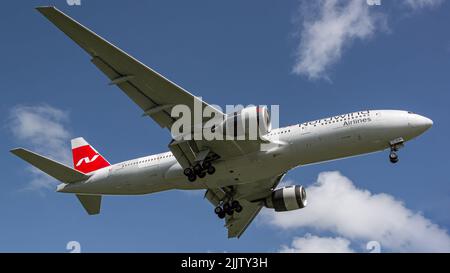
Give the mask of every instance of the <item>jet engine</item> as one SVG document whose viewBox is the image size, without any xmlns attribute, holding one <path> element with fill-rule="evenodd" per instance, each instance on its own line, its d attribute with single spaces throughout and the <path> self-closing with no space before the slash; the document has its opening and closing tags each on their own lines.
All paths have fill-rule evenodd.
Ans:
<svg viewBox="0 0 450 273">
<path fill-rule="evenodd" d="M 229 114 L 219 128 L 224 135 L 225 136 L 229 136 L 240 139 L 253 140 L 257 139 L 257 138 L 270 132 L 271 128 L 271 122 L 267 107 L 265 106 L 252 106 L 243 109 L 240 111 L 233 114 Z"/>
<path fill-rule="evenodd" d="M 304 187 L 297 185 L 282 188 L 274 190 L 270 196 L 264 200 L 264 205 L 268 208 L 272 208 L 276 211 L 287 211 L 299 209 L 306 207 L 307 201 L 306 191 Z"/>
</svg>

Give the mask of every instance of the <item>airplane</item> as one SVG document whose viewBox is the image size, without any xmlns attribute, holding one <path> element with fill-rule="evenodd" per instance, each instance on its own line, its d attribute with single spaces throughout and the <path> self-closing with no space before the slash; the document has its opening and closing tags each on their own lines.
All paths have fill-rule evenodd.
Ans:
<svg viewBox="0 0 450 273">
<path fill-rule="evenodd" d="M 307 206 L 306 188 L 298 184 L 276 188 L 289 170 L 297 167 L 381 151 L 389 150 L 389 160 L 393 163 L 399 162 L 398 151 L 407 142 L 427 131 L 433 124 L 431 119 L 409 111 L 393 110 L 364 110 L 279 128 L 271 128 L 271 121 L 267 107 L 251 106 L 238 111 L 226 114 L 193 95 L 129 55 L 54 7 L 37 7 L 38 11 L 89 54 L 94 65 L 110 79 L 110 84 L 118 87 L 135 103 L 141 108 L 144 116 L 152 118 L 160 127 L 170 129 L 178 120 L 170 112 L 177 105 L 185 105 L 191 109 L 197 104 L 204 110 L 211 110 L 221 118 L 222 122 L 219 126 L 206 127 L 207 131 L 219 129 L 219 134 L 229 134 L 224 128 L 245 122 L 257 122 L 259 134 L 256 139 L 215 139 L 209 140 L 174 136 L 168 145 L 169 152 L 151 155 L 113 164 L 108 161 L 84 139 L 80 137 L 72 139 L 73 168 L 23 148 L 12 149 L 12 153 L 61 182 L 57 187 L 56 192 L 75 194 L 89 215 L 99 214 L 103 195 L 140 195 L 175 189 L 188 190 L 205 190 L 205 198 L 213 205 L 215 214 L 225 222 L 229 238 L 240 237 L 264 206 L 279 212 L 301 209 Z M 201 118 L 195 126 L 205 126 L 206 118 Z M 262 150 L 262 145 L 270 145 Z"/>
</svg>

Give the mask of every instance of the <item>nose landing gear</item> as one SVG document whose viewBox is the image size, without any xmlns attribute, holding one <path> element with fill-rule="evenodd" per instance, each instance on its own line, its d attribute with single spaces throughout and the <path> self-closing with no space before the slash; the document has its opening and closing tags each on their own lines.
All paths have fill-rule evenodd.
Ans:
<svg viewBox="0 0 450 273">
<path fill-rule="evenodd" d="M 398 162 L 399 160 L 397 153 L 394 151 L 392 149 L 389 155 L 390 162 L 394 164 Z"/>
<path fill-rule="evenodd" d="M 400 148 L 404 146 L 404 142 L 403 138 L 397 138 L 397 139 L 390 141 L 390 151 L 389 158 L 390 162 L 394 164 L 398 162 L 399 160 L 397 153 Z"/>
</svg>

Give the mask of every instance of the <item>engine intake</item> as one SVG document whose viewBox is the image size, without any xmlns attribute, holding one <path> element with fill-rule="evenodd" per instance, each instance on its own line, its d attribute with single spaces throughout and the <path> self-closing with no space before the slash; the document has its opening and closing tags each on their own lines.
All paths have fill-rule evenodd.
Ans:
<svg viewBox="0 0 450 273">
<path fill-rule="evenodd" d="M 287 211 L 299 209 L 306 207 L 307 201 L 306 191 L 304 187 L 297 185 L 281 188 L 273 191 L 271 195 L 267 198 L 266 198 L 264 203 L 267 208 L 272 208 L 276 211 Z"/>
<path fill-rule="evenodd" d="M 252 140 L 256 140 L 257 138 L 270 132 L 271 128 L 271 122 L 267 107 L 263 106 L 252 106 L 245 108 L 240 111 L 228 116 L 224 121 L 220 127 L 220 129 L 224 136 L 231 136 L 240 139 Z"/>
</svg>

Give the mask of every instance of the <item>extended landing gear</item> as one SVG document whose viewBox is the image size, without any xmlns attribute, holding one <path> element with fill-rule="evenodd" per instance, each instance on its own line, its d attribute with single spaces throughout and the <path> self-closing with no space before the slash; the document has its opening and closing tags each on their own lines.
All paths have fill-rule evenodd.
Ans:
<svg viewBox="0 0 450 273">
<path fill-rule="evenodd" d="M 202 166 L 203 170 L 207 170 L 205 171 L 210 175 L 214 174 L 216 170 L 214 166 L 212 166 L 211 162 L 207 161 L 208 162 L 204 162 Z"/>
<path fill-rule="evenodd" d="M 240 213 L 243 209 L 243 208 L 237 200 L 233 200 L 235 201 L 232 201 L 232 206 L 233 210 L 237 212 L 238 213 Z"/>
<path fill-rule="evenodd" d="M 206 160 L 203 164 L 199 164 L 199 163 L 195 165 L 191 168 L 187 168 L 184 170 L 184 174 L 188 177 L 189 182 L 193 182 L 195 181 L 197 177 L 202 178 L 204 178 L 207 174 L 211 175 L 215 173 L 216 170 L 214 166 L 212 166 L 211 162 L 207 161 Z"/>
<path fill-rule="evenodd" d="M 196 179 L 196 175 L 192 168 L 186 168 L 184 171 L 184 175 L 187 176 L 187 177 L 190 182 L 194 182 Z"/>
<path fill-rule="evenodd" d="M 224 219 L 226 215 L 232 216 L 234 212 L 240 213 L 243 209 L 243 208 L 237 200 L 233 200 L 232 202 L 227 202 L 225 203 L 221 206 L 216 207 L 214 211 L 220 219 Z"/>
<path fill-rule="evenodd" d="M 390 162 L 394 164 L 398 162 L 399 160 L 397 153 L 394 151 L 392 149 L 389 155 L 389 158 Z"/>
<path fill-rule="evenodd" d="M 400 148 L 404 146 L 404 142 L 403 138 L 398 138 L 390 142 L 390 151 L 389 158 L 390 162 L 394 164 L 398 162 L 399 160 L 397 153 Z"/>
<path fill-rule="evenodd" d="M 217 207 L 216 207 L 214 211 L 219 218 L 222 219 L 224 218 L 226 214 L 223 208 L 219 206 Z"/>
</svg>

